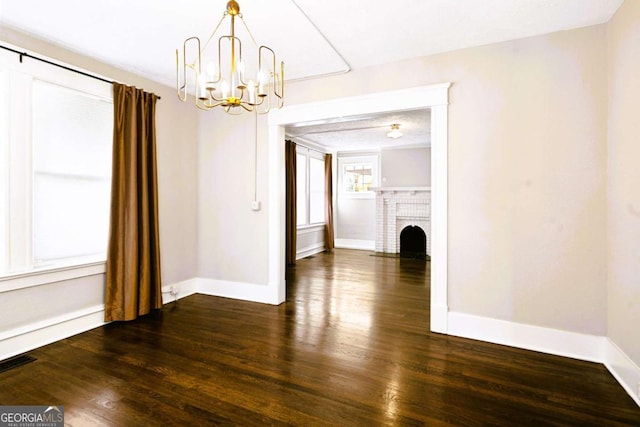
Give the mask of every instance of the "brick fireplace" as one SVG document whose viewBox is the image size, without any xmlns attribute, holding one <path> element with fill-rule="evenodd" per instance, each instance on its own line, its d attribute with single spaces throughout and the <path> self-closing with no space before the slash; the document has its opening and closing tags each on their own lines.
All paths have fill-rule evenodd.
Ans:
<svg viewBox="0 0 640 427">
<path fill-rule="evenodd" d="M 431 187 L 379 187 L 374 189 L 376 196 L 376 220 L 375 251 L 386 253 L 400 253 L 400 234 L 405 227 L 412 226 L 420 227 L 426 236 L 426 249 L 427 255 L 431 255 Z"/>
</svg>

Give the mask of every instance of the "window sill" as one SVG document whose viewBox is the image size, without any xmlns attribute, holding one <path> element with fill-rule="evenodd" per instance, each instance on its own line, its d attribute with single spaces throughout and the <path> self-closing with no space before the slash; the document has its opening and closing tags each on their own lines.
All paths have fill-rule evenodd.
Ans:
<svg viewBox="0 0 640 427">
<path fill-rule="evenodd" d="M 106 273 L 106 261 L 99 261 L 77 265 L 36 270 L 25 272 L 12 274 L 0 277 L 0 293 L 12 291 L 30 287 L 42 285 L 55 282 L 102 274 Z"/>
</svg>

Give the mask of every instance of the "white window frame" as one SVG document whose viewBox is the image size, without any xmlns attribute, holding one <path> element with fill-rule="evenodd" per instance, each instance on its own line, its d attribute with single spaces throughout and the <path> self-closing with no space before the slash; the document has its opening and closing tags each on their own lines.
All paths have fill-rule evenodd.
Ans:
<svg viewBox="0 0 640 427">
<path fill-rule="evenodd" d="M 96 274 L 105 270 L 106 254 L 94 257 L 69 258 L 56 263 L 38 268 L 34 266 L 32 230 L 32 159 L 31 128 L 31 86 L 34 79 L 57 85 L 95 97 L 108 102 L 113 102 L 112 85 L 40 62 L 31 60 L 20 62 L 17 54 L 6 51 L 0 51 L 0 94 L 8 95 L 9 102 L 0 102 L 0 138 L 9 143 L 0 145 L 0 216 L 0 237 L 3 241 L 0 250 L 0 291 L 4 291 L 42 284 L 52 280 L 60 280 Z"/>
<path fill-rule="evenodd" d="M 371 199 L 375 198 L 375 192 L 371 190 L 366 192 L 345 192 L 343 183 L 345 166 L 352 164 L 372 163 L 372 188 L 379 187 L 380 165 L 380 153 L 370 153 L 344 154 L 338 153 L 338 157 L 337 161 L 338 165 L 338 197 L 348 199 Z"/>
<path fill-rule="evenodd" d="M 8 258 L 7 241 L 9 237 L 9 194 L 8 190 L 9 176 L 9 143 L 3 144 L 2 141 L 9 141 L 10 134 L 8 125 L 9 123 L 9 112 L 8 103 L 4 102 L 0 102 L 0 244 L 0 271 L 4 270 L 8 262 Z M 10 90 L 9 77 L 9 73 L 3 63 L 4 58 L 0 56 L 0 100 L 4 99 L 8 99 Z"/>
<path fill-rule="evenodd" d="M 310 217 L 309 208 L 309 163 L 307 154 L 303 150 L 296 146 L 296 224 L 297 228 L 305 227 L 309 225 L 309 215 Z M 304 205 L 304 218 L 301 218 L 301 213 L 300 204 Z M 303 175 L 304 183 L 301 183 L 298 178 Z M 304 163 L 300 163 L 300 158 L 304 158 Z M 304 168 L 304 174 L 301 174 L 303 166 Z M 303 199 L 299 196 L 303 194 Z M 303 219 L 302 223 L 299 219 Z"/>
<path fill-rule="evenodd" d="M 305 187 L 305 196 L 306 216 L 304 224 L 297 225 L 297 229 L 299 230 L 307 228 L 320 226 L 325 224 L 325 218 L 320 222 L 310 223 L 310 216 L 311 215 L 310 208 L 310 158 L 320 159 L 318 160 L 326 161 L 326 154 L 297 144 L 296 147 L 296 154 L 304 155 L 306 163 L 305 166 L 306 170 Z"/>
</svg>

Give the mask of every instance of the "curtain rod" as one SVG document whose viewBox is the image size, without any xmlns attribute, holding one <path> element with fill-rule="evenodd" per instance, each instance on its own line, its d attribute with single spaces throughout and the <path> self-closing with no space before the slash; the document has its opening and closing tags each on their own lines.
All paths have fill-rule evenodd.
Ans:
<svg viewBox="0 0 640 427">
<path fill-rule="evenodd" d="M 107 83 L 112 84 L 115 82 L 96 75 L 95 75 L 73 68 L 50 61 L 46 59 L 34 56 L 26 52 L 22 52 L 15 49 L 0 45 L 0 48 L 14 53 L 20 56 L 20 63 L 23 63 L 23 58 L 26 57 L 69 71 L 88 77 Z M 162 97 L 156 95 L 159 100 Z"/>
</svg>

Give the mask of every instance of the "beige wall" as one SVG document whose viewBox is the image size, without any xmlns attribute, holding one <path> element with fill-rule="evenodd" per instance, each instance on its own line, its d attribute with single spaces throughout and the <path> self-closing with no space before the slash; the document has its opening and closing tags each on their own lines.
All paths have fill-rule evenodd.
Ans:
<svg viewBox="0 0 640 427">
<path fill-rule="evenodd" d="M 336 230 L 335 235 L 335 239 L 343 239 L 369 241 L 373 245 L 375 241 L 375 237 L 376 203 L 375 198 L 356 198 L 342 197 L 339 195 L 334 207 L 335 223 Z"/>
<path fill-rule="evenodd" d="M 357 71 L 341 76 L 291 84 L 288 89 L 288 105 L 450 81 L 449 149 L 449 308 L 455 311 L 558 329 L 601 335 L 606 332 L 605 188 L 606 84 L 606 53 L 605 26 L 587 28 L 464 50 Z"/>
<path fill-rule="evenodd" d="M 410 186 L 431 186 L 431 147 L 428 148 L 385 149 L 381 150 L 381 186 L 393 187 Z"/>
<path fill-rule="evenodd" d="M 197 167 L 199 171 L 199 252 L 198 277 L 235 282 L 266 285 L 268 274 L 267 234 L 268 230 L 267 177 L 267 134 L 258 133 L 258 158 L 257 197 L 262 203 L 261 211 L 252 211 L 251 204 L 254 194 L 255 116 L 250 114 L 235 116 L 217 110 L 200 113 L 199 128 L 199 151 Z M 258 128 L 262 130 L 267 128 L 266 116 L 259 116 Z"/>
<path fill-rule="evenodd" d="M 640 166 L 640 110 L 638 106 L 640 99 L 640 1 L 626 0 L 608 25 L 609 108 L 608 157 L 608 249 L 607 253 L 608 269 L 608 336 L 640 367 Z"/>
</svg>

